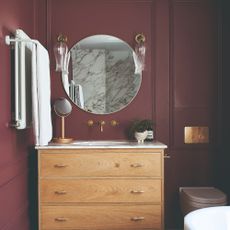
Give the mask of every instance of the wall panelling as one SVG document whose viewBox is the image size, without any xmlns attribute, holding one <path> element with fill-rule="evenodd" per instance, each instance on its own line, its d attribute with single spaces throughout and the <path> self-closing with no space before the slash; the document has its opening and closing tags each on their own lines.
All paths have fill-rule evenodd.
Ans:
<svg viewBox="0 0 230 230">
<path fill-rule="evenodd" d="M 218 119 L 218 81 L 218 32 L 217 1 L 199 0 L 123 0 L 118 1 L 90 0 L 44 0 L 39 3 L 38 12 L 42 12 L 39 22 L 38 33 L 40 40 L 46 44 L 50 51 L 52 74 L 51 78 L 52 86 L 52 100 L 65 95 L 59 74 L 54 72 L 53 52 L 52 48 L 59 33 L 67 34 L 69 47 L 84 37 L 94 34 L 110 34 L 118 37 L 126 41 L 133 46 L 135 33 L 143 32 L 147 38 L 147 68 L 143 74 L 143 81 L 140 92 L 131 104 L 125 109 L 110 115 L 92 115 L 81 110 L 73 105 L 73 113 L 66 119 L 67 129 L 67 135 L 79 139 L 126 139 L 125 132 L 130 121 L 135 118 L 151 118 L 156 121 L 156 138 L 169 146 L 168 151 L 172 158 L 165 161 L 165 198 L 166 202 L 165 209 L 166 216 L 165 223 L 168 229 L 178 228 L 183 225 L 183 220 L 179 206 L 179 195 L 178 190 L 180 186 L 199 186 L 214 185 L 214 165 L 216 156 Z M 184 126 L 209 126 L 210 136 L 209 144 L 184 144 Z M 120 121 L 120 126 L 113 128 L 106 124 L 103 134 L 98 127 L 89 128 L 85 125 L 88 119 L 109 121 L 113 119 Z M 54 116 L 55 135 L 59 134 L 60 120 Z"/>
<path fill-rule="evenodd" d="M 1 79 L 0 86 L 0 106 L 1 110 L 0 121 L 0 144 L 1 148 L 0 155 L 0 204 L 1 208 L 0 215 L 0 230 L 29 230 L 29 209 L 28 186 L 28 147 L 32 142 L 31 130 L 16 130 L 8 126 L 11 118 L 11 100 L 13 97 L 11 90 L 11 78 L 13 70 L 11 66 L 10 47 L 5 44 L 4 40 L 5 36 L 14 32 L 16 28 L 21 28 L 27 32 L 31 36 L 33 36 L 35 32 L 35 15 L 34 13 L 35 1 L 25 0 L 12 0 L 8 1 L 0 1 L 1 5 L 0 10 L 0 72 Z"/>
</svg>

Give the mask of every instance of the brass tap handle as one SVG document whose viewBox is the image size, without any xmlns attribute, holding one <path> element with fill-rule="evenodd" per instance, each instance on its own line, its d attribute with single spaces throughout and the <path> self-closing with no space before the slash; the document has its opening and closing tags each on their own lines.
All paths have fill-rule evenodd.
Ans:
<svg viewBox="0 0 230 230">
<path fill-rule="evenodd" d="M 99 120 L 100 130 L 102 133 L 104 129 L 103 128 L 106 123 L 105 121 L 101 120 L 100 122 Z"/>
<path fill-rule="evenodd" d="M 87 123 L 88 127 L 92 127 L 94 125 L 94 121 L 92 120 L 88 120 Z"/>
<path fill-rule="evenodd" d="M 119 125 L 119 122 L 115 120 L 111 120 L 110 124 L 112 124 L 110 125 L 114 127 Z"/>
</svg>

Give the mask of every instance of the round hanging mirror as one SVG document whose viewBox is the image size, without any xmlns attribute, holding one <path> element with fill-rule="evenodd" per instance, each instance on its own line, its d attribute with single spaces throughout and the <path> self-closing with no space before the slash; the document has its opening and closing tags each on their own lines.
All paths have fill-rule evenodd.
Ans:
<svg viewBox="0 0 230 230">
<path fill-rule="evenodd" d="M 69 74 L 62 72 L 62 80 L 66 93 L 77 106 L 85 111 L 95 114 L 108 114 L 116 112 L 126 107 L 135 97 L 140 87 L 142 78 L 142 74 L 137 65 L 137 60 L 136 55 L 132 48 L 127 43 L 116 37 L 107 35 L 94 35 L 84 39 L 75 44 L 70 50 L 70 59 Z"/>
</svg>

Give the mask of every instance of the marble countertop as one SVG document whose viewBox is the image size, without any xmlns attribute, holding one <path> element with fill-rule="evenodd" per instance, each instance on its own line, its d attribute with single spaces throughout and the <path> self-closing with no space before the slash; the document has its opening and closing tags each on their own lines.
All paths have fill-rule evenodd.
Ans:
<svg viewBox="0 0 230 230">
<path fill-rule="evenodd" d="M 80 149 L 82 148 L 87 149 L 91 149 L 98 148 L 96 149 L 105 148 L 110 148 L 114 149 L 121 148 L 142 148 L 159 149 L 157 148 L 164 149 L 168 147 L 164 144 L 160 142 L 156 141 L 149 142 L 139 143 L 135 141 L 117 140 L 108 140 L 98 141 L 94 140 L 96 141 L 73 141 L 72 143 L 66 144 L 50 143 L 49 145 L 45 146 L 35 146 L 36 149 Z"/>
</svg>

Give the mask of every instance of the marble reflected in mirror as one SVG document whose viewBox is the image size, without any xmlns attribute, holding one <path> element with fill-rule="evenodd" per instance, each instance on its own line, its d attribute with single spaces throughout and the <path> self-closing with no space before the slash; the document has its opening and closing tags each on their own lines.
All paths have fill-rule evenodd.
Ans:
<svg viewBox="0 0 230 230">
<path fill-rule="evenodd" d="M 142 73 L 138 65 L 136 54 L 133 50 L 127 43 L 116 37 L 107 35 L 94 35 L 81 40 L 72 47 L 69 52 L 70 58 L 69 69 L 69 73 L 62 73 L 62 79 L 65 90 L 69 97 L 77 106 L 85 111 L 95 114 L 108 114 L 116 112 L 126 107 L 134 98 L 137 94 L 141 84 Z"/>
</svg>

